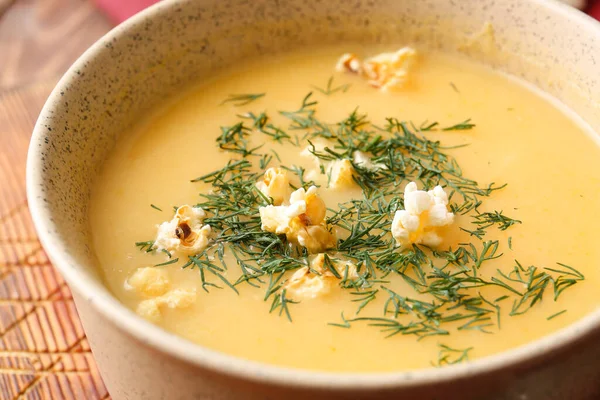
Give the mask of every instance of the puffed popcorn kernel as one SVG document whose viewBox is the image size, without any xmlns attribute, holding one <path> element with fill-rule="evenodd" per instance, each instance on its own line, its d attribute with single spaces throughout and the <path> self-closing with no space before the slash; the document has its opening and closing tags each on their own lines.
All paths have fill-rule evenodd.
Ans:
<svg viewBox="0 0 600 400">
<path fill-rule="evenodd" d="M 263 180 L 256 183 L 257 188 L 267 197 L 273 198 L 273 205 L 280 205 L 287 200 L 290 195 L 289 177 L 288 176 L 287 171 L 282 168 L 270 168 L 265 171 Z"/>
<path fill-rule="evenodd" d="M 307 248 L 311 253 L 321 251 L 335 246 L 335 237 L 325 226 L 326 205 L 318 195 L 316 186 L 312 186 L 307 190 L 301 188 L 293 192 L 287 204 L 276 206 L 272 205 L 259 207 L 262 230 L 279 234 L 286 234 L 288 240 L 293 241 Z"/>
<path fill-rule="evenodd" d="M 355 183 L 353 177 L 355 171 L 351 161 L 347 159 L 343 159 L 341 160 L 337 160 L 332 162 L 328 168 L 330 177 L 329 183 L 330 187 L 336 189 L 352 187 Z"/>
<path fill-rule="evenodd" d="M 409 47 L 404 47 L 395 52 L 390 52 L 382 53 L 361 62 L 355 54 L 348 53 L 341 56 L 336 65 L 336 70 L 349 72 L 358 74 L 365 78 L 369 84 L 384 91 L 398 89 L 404 87 L 409 78 L 409 73 L 417 54 L 413 48 Z"/>
<path fill-rule="evenodd" d="M 383 170 L 387 169 L 387 165 L 380 163 L 374 163 L 368 155 L 363 152 L 359 151 L 355 151 L 353 154 L 353 162 L 358 166 L 366 169 L 372 171 Z"/>
<path fill-rule="evenodd" d="M 405 186 L 404 195 L 404 210 L 397 210 L 392 221 L 391 232 L 398 245 L 403 247 L 412 244 L 424 244 L 431 247 L 435 247 L 441 245 L 442 239 L 439 234 L 439 228 L 450 225 L 454 222 L 454 214 L 448 211 L 448 196 L 442 187 L 438 185 L 432 190 L 427 191 L 418 190 L 417 186 L 415 182 L 411 182 Z"/>
<path fill-rule="evenodd" d="M 159 251 L 164 250 L 171 252 L 177 252 L 188 255 L 197 254 L 204 250 L 208 245 L 211 232 L 211 226 L 202 224 L 205 217 L 205 213 L 201 208 L 185 205 L 178 208 L 173 219 L 157 226 L 157 235 L 153 247 Z"/>
<path fill-rule="evenodd" d="M 316 256 L 311 262 L 310 267 L 306 266 L 299 269 L 293 274 L 285 286 L 286 291 L 294 300 L 313 299 L 328 294 L 340 281 L 330 269 L 325 264 L 325 255 L 322 253 Z M 331 264 L 341 278 L 354 279 L 358 277 L 357 268 L 354 264 L 349 261 L 334 258 L 330 258 Z"/>
<path fill-rule="evenodd" d="M 146 297 L 153 297 L 165 294 L 169 287 L 169 279 L 167 270 L 159 267 L 143 267 L 137 269 L 125 282 L 124 286 L 126 290 L 135 291 Z"/>
<path fill-rule="evenodd" d="M 162 315 L 163 308 L 176 309 L 181 309 L 189 307 L 196 301 L 196 294 L 195 290 L 179 289 L 174 289 L 160 296 L 140 302 L 136 310 L 139 315 L 153 322 L 158 322 Z"/>
</svg>

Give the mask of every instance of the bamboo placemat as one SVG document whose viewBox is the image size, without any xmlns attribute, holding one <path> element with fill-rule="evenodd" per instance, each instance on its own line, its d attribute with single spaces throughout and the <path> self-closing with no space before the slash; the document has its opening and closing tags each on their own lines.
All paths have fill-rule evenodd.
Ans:
<svg viewBox="0 0 600 400">
<path fill-rule="evenodd" d="M 28 209 L 25 190 L 25 169 L 26 155 L 32 129 L 40 109 L 56 82 L 54 78 L 36 84 L 5 91 L 0 96 L 0 399 L 75 399 L 106 400 L 109 396 L 102 382 L 80 322 L 69 290 L 59 273 L 52 267 L 37 238 Z"/>
</svg>

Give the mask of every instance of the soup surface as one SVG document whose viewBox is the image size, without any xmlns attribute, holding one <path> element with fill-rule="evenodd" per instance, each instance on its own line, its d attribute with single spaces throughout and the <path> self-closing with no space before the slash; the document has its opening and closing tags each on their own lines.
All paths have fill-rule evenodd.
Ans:
<svg viewBox="0 0 600 400">
<path fill-rule="evenodd" d="M 333 371 L 387 371 L 443 365 L 489 355 L 518 346 L 562 328 L 597 308 L 600 302 L 596 210 L 600 200 L 600 169 L 592 167 L 600 154 L 593 138 L 570 114 L 524 85 L 486 68 L 446 54 L 419 53 L 406 82 L 396 90 L 380 91 L 357 74 L 339 72 L 333 67 L 346 50 L 374 54 L 356 46 L 303 50 L 245 62 L 218 74 L 145 117 L 121 139 L 97 179 L 91 205 L 93 243 L 107 286 L 122 302 L 164 328 L 199 344 L 244 358 L 291 367 Z M 252 189 L 267 167 L 287 167 L 291 190 L 315 184 L 328 212 L 323 225 L 335 242 L 307 252 L 296 238 L 261 230 L 259 225 L 236 225 L 253 232 L 257 244 L 231 249 L 224 237 L 234 238 L 235 222 L 258 218 L 257 210 L 269 202 Z M 389 233 L 396 210 L 403 210 L 404 187 L 414 180 L 419 190 L 441 185 L 450 197 L 447 210 L 454 213 L 453 222 L 434 229 L 441 243 L 402 244 Z M 204 204 L 207 248 L 193 255 L 151 245 L 157 237 L 157 225 L 171 220 L 176 206 Z M 307 293 L 290 286 L 293 274 L 313 261 L 317 253 L 329 253 L 321 269 L 307 270 L 298 285 L 312 278 L 312 284 L 330 284 L 322 291 L 312 286 Z M 218 188 L 204 175 L 225 168 L 241 175 Z M 334 164 L 349 158 L 350 179 L 336 186 Z M 226 196 L 226 192 L 250 180 L 254 200 Z M 230 209 L 223 220 L 214 216 L 220 200 Z M 234 170 L 241 159 L 253 164 L 247 171 Z M 458 164 L 453 176 L 435 169 Z M 368 156 L 362 165 L 352 146 Z M 361 137 L 372 140 L 371 145 L 355 142 Z M 188 237 L 178 225 L 177 238 Z M 230 97 L 242 93 L 256 96 Z"/>
</svg>

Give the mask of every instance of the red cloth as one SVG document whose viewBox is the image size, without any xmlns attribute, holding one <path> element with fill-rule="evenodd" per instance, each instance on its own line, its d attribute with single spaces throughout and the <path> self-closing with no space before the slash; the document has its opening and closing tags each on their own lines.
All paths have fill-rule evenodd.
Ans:
<svg viewBox="0 0 600 400">
<path fill-rule="evenodd" d="M 117 24 L 125 20 L 131 16 L 157 2 L 159 0 L 93 0 L 99 8 L 103 10 L 110 19 Z"/>
<path fill-rule="evenodd" d="M 587 10 L 589 14 L 590 15 L 598 20 L 600 20 L 600 0 L 590 2 L 592 3 Z"/>
<path fill-rule="evenodd" d="M 97 5 L 116 23 L 120 23 L 131 16 L 149 6 L 157 2 L 159 0 L 94 0 Z M 587 12 L 596 19 L 600 20 L 600 0 L 590 0 Z"/>
</svg>

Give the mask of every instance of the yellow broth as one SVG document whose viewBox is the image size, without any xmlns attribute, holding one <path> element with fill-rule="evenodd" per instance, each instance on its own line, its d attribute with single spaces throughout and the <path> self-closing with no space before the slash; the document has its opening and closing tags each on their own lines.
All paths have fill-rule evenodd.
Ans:
<svg viewBox="0 0 600 400">
<path fill-rule="evenodd" d="M 359 321 L 347 329 L 327 324 L 342 322 L 341 315 L 354 319 L 358 304 L 348 290 L 336 289 L 331 294 L 289 306 L 293 322 L 275 312 L 269 313 L 271 301 L 264 301 L 265 285 L 258 289 L 245 284 L 238 285 L 239 295 L 228 288 L 202 290 L 198 269 L 181 269 L 182 262 L 161 267 L 167 270 L 173 287 L 195 289 L 198 297 L 191 308 L 164 309 L 158 325 L 194 342 L 232 355 L 273 364 L 314 370 L 368 372 L 424 368 L 439 360 L 440 343 L 458 349 L 473 348 L 469 353 L 471 359 L 497 353 L 550 334 L 595 310 L 600 300 L 600 272 L 596 265 L 600 252 L 596 242 L 596 209 L 600 199 L 600 168 L 593 168 L 600 153 L 591 133 L 567 111 L 522 83 L 473 63 L 447 55 L 432 53 L 421 54 L 411 73 L 409 85 L 393 93 L 376 90 L 359 77 L 333 71 L 337 58 L 346 51 L 357 51 L 353 46 L 304 50 L 240 63 L 204 82 L 141 119 L 119 143 L 99 174 L 92 197 L 90 218 L 95 251 L 107 286 L 121 302 L 135 310 L 141 296 L 124 288 L 125 280 L 138 268 L 168 261 L 166 254 L 140 252 L 133 243 L 155 238 L 157 224 L 171 219 L 173 206 L 200 202 L 199 194 L 210 187 L 189 180 L 223 167 L 233 154 L 218 150 L 215 140 L 221 128 L 238 122 L 237 113 L 268 111 L 273 117 L 280 110 L 296 110 L 309 91 L 318 102 L 317 115 L 321 120 L 333 122 L 344 118 L 357 107 L 375 123 L 383 124 L 388 116 L 420 125 L 423 121 L 437 121 L 444 127 L 469 119 L 477 126 L 470 130 L 425 132 L 425 136 L 446 146 L 469 145 L 447 151 L 461 164 L 464 175 L 486 185 L 493 182 L 509 184 L 484 200 L 483 211 L 500 210 L 523 223 L 502 231 L 493 228 L 487 236 L 499 240 L 499 259 L 486 262 L 480 271 L 482 277 L 491 278 L 498 268 L 508 273 L 518 259 L 524 266 L 557 267 L 556 262 L 566 263 L 584 273 L 585 280 L 567 289 L 555 303 L 550 287 L 541 301 L 523 315 L 509 316 L 512 299 L 501 301 L 501 330 L 491 326 L 489 335 L 478 330 L 454 329 L 466 321 L 443 323 L 452 334 L 423 338 L 399 334 L 388 338 L 376 328 Z M 264 136 L 253 140 L 277 151 L 285 165 L 314 166 L 310 159 L 299 154 L 303 147 L 276 144 Z M 442 249 L 465 242 L 481 243 L 457 227 L 469 226 L 468 217 L 457 215 L 456 224 L 445 233 Z M 319 192 L 329 208 L 336 208 L 337 203 L 362 196 L 358 188 L 340 191 L 321 188 Z M 231 93 L 266 93 L 265 97 L 243 106 L 221 103 Z M 398 276 L 387 276 L 385 286 L 415 298 L 415 292 Z M 386 296 L 380 293 L 358 316 L 381 316 Z M 323 88 L 333 74 L 333 86 L 351 84 L 346 93 L 340 90 L 328 96 L 314 89 L 314 85 Z M 241 273 L 230 254 L 225 277 L 234 283 Z M 496 299 L 507 291 L 488 287 L 481 289 L 487 299 Z M 277 116 L 274 122 L 285 127 L 289 123 Z M 549 320 L 550 316 L 563 310 L 567 311 Z"/>
</svg>

